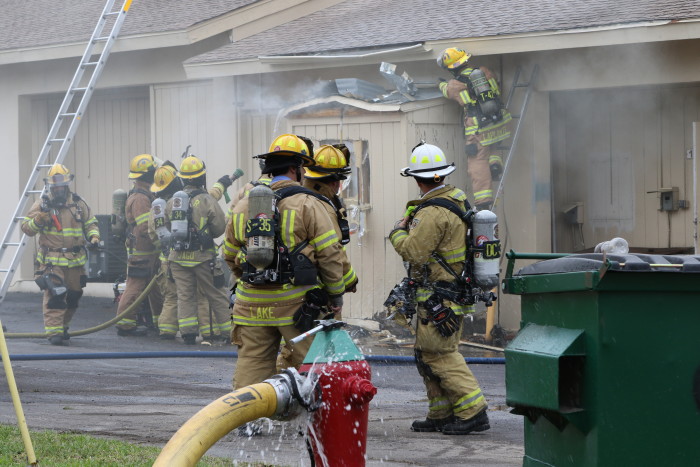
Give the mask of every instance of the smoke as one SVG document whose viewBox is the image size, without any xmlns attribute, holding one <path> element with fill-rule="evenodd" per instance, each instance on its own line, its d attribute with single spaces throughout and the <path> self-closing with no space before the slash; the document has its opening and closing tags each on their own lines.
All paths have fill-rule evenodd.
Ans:
<svg viewBox="0 0 700 467">
<path fill-rule="evenodd" d="M 251 79 L 245 77 L 241 78 L 239 90 L 239 102 L 245 102 L 244 110 L 252 110 L 264 113 L 273 113 L 299 103 L 316 98 L 330 95 L 337 92 L 334 81 L 305 78 L 297 80 L 291 80 L 283 74 L 274 74 Z"/>
</svg>

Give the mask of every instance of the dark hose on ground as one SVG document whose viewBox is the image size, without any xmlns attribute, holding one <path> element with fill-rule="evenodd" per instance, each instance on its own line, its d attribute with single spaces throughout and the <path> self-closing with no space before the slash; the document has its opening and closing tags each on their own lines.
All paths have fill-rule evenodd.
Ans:
<svg viewBox="0 0 700 467">
<path fill-rule="evenodd" d="M 167 358 L 237 358 L 238 354 L 234 351 L 146 351 L 142 352 L 107 352 L 40 354 L 20 354 L 10 355 L 10 359 L 14 361 L 59 360 L 105 359 Z M 416 359 L 412 356 L 368 355 L 364 355 L 367 362 L 381 364 L 414 364 Z M 465 361 L 469 364 L 505 364 L 505 358 L 466 357 Z"/>
</svg>

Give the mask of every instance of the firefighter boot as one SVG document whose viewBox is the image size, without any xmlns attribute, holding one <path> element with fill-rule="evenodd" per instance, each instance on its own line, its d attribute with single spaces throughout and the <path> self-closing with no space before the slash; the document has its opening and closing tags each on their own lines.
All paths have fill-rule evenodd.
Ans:
<svg viewBox="0 0 700 467">
<path fill-rule="evenodd" d="M 182 335 L 183 342 L 187 345 L 195 345 L 197 336 L 197 334 L 186 334 Z"/>
<path fill-rule="evenodd" d="M 65 341 L 64 342 L 63 336 L 59 334 L 55 335 L 53 335 L 49 337 L 49 341 L 51 345 L 61 346 L 66 345 L 69 343 Z"/>
<path fill-rule="evenodd" d="M 479 432 L 488 430 L 490 427 L 488 416 L 485 409 L 470 419 L 465 419 L 455 418 L 455 421 L 442 427 L 442 433 L 448 435 L 465 435 L 474 432 Z"/>
<path fill-rule="evenodd" d="M 418 432 L 431 432 L 442 431 L 444 426 L 448 425 L 455 421 L 455 417 L 451 415 L 445 418 L 439 419 L 435 419 L 427 418 L 424 420 L 416 420 L 412 423 L 411 427 L 411 431 Z"/>
</svg>

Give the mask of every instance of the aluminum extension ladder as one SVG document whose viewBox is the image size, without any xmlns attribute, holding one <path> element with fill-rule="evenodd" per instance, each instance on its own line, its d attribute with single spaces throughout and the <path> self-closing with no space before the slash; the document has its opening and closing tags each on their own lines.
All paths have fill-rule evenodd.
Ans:
<svg viewBox="0 0 700 467">
<path fill-rule="evenodd" d="M 504 167 L 494 198 L 491 209 L 495 211 L 499 199 L 503 191 L 503 185 L 518 139 L 522 122 L 524 118 L 532 89 L 537 77 L 538 69 L 538 65 L 533 65 L 529 80 L 526 82 L 520 82 L 522 68 L 518 66 L 514 74 L 513 83 L 509 91 L 505 108 L 509 110 L 516 90 L 524 89 L 525 93 L 518 114 L 511 114 L 513 119 L 517 121 L 510 145 L 507 149 L 507 155 L 504 161 Z"/>
<path fill-rule="evenodd" d="M 108 57 L 124 22 L 132 0 L 124 0 L 120 10 L 114 10 L 115 0 L 108 0 L 89 41 L 33 169 L 4 235 L 0 250 L 0 260 L 2 279 L 0 290 L 0 304 L 3 302 L 26 245 L 27 237 L 16 227 L 21 223 L 30 195 L 43 194 L 45 188 L 40 190 L 35 188 L 41 170 L 50 168 L 55 163 L 62 163 L 69 149 L 81 119 L 85 112 L 95 87 L 96 83 L 104 68 Z M 4 260 L 11 247 L 14 251 L 10 264 L 6 268 Z M 51 149 L 59 147 L 53 162 L 50 162 Z M 111 23 L 111 31 L 107 25 Z M 101 44 L 103 49 L 98 51 Z M 12 241 L 19 237 L 19 241 Z M 110 31 L 105 34 L 105 29 Z"/>
</svg>

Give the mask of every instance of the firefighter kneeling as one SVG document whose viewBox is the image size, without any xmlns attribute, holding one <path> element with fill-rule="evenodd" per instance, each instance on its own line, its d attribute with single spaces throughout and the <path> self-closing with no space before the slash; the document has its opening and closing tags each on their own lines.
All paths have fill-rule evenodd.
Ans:
<svg viewBox="0 0 700 467">
<path fill-rule="evenodd" d="M 470 211 L 465 192 L 444 183 L 444 178 L 455 170 L 454 164 L 448 164 L 444 154 L 438 147 L 421 142 L 412 152 L 409 166 L 402 170 L 401 175 L 414 177 L 421 192 L 421 198 L 408 202 L 405 217 L 397 222 L 389 237 L 396 251 L 408 265 L 408 278 L 392 291 L 386 304 L 403 304 L 402 311 L 410 313 L 415 310 L 418 316 L 414 349 L 418 370 L 424 381 L 429 402 L 427 419 L 414 421 L 410 430 L 420 432 L 440 432 L 455 435 L 490 429 L 486 402 L 478 383 L 458 349 L 464 314 L 472 311 L 475 300 L 493 300 L 491 292 L 482 292 L 471 276 L 471 265 L 467 253 L 468 230 L 465 220 Z M 406 301 L 414 301 L 418 307 L 406 306 Z"/>
</svg>

